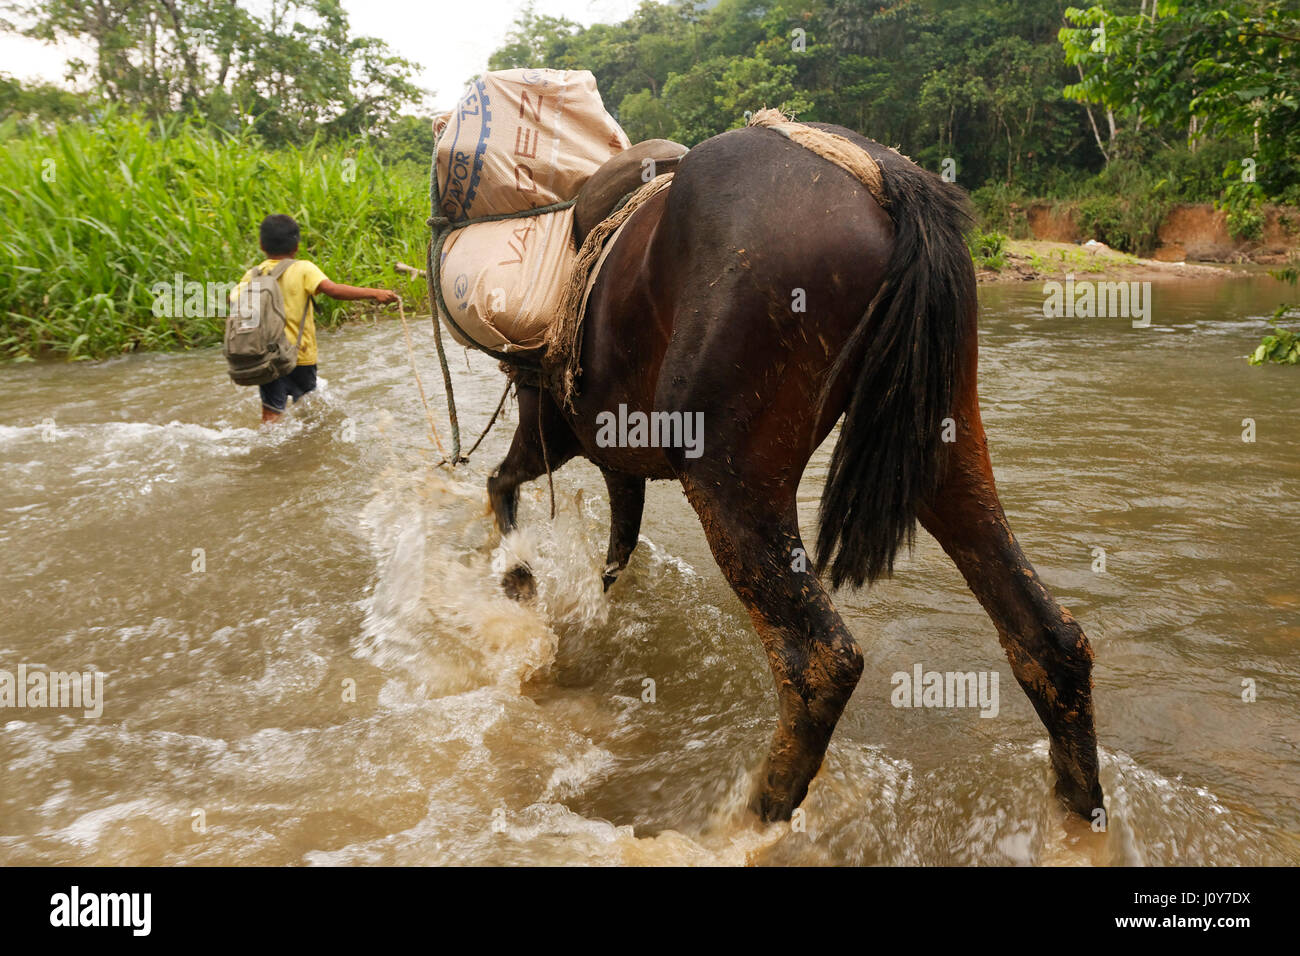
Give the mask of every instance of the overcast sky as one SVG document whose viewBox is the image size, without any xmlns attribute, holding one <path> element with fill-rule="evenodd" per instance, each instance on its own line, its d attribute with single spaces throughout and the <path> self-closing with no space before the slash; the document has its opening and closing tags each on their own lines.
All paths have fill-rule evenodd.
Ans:
<svg viewBox="0 0 1300 956">
<path fill-rule="evenodd" d="M 434 91 L 433 105 L 448 108 L 458 99 L 465 80 L 486 68 L 488 56 L 502 43 L 522 4 L 522 0 L 391 0 L 341 0 L 349 14 L 354 33 L 377 36 L 386 41 L 395 52 L 424 66 L 416 82 Z M 85 51 L 52 47 L 21 37 L 0 34 L 0 69 L 23 79 L 42 78 L 56 82 L 63 78 L 65 58 Z M 638 0 L 535 0 L 537 13 L 570 18 L 584 24 L 600 21 L 613 22 L 626 18 L 638 6 Z"/>
</svg>

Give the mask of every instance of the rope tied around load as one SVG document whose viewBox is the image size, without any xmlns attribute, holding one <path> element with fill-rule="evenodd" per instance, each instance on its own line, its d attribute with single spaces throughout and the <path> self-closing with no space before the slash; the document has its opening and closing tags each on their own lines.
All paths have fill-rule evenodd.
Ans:
<svg viewBox="0 0 1300 956">
<path fill-rule="evenodd" d="M 610 214 L 588 233 L 581 245 L 567 280 L 556 319 L 547 330 L 540 358 L 536 350 L 513 352 L 482 345 L 460 327 L 450 312 L 443 295 L 441 270 L 443 248 L 453 232 L 471 225 L 535 217 L 567 209 L 576 204 L 576 198 L 525 210 L 456 219 L 446 215 L 441 205 L 435 142 L 430 181 L 431 214 L 426 221 L 433 234 L 428 246 L 425 274 L 432 304 L 436 346 L 443 373 L 452 433 L 451 465 L 463 462 L 453 385 L 441 334 L 440 315 L 463 340 L 500 361 L 511 372 L 540 377 L 541 383 L 551 385 L 562 408 L 572 410 L 581 371 L 580 353 L 583 313 L 591 277 L 609 241 L 633 214 L 671 184 L 673 172 L 657 176 L 623 197 Z M 771 129 L 850 173 L 862 183 L 881 207 L 889 205 L 879 164 L 867 151 L 843 136 L 801 123 L 775 109 L 757 110 L 748 121 L 749 126 Z M 491 428 L 500 410 L 501 404 L 487 428 Z"/>
<path fill-rule="evenodd" d="M 581 329 L 586 293 L 592 271 L 611 237 L 635 212 L 670 185 L 675 173 L 669 172 L 655 177 L 624 197 L 615 207 L 613 212 L 593 228 L 583 241 L 566 284 L 557 317 L 547 330 L 543 361 L 562 407 L 572 411 L 577 379 L 581 373 L 580 360 Z"/>
<path fill-rule="evenodd" d="M 584 239 L 567 280 L 558 316 L 547 331 L 540 362 L 534 350 L 513 353 L 483 345 L 466 333 L 454 319 L 443 296 L 441 268 L 443 247 L 453 232 L 475 224 L 536 217 L 568 209 L 577 203 L 575 198 L 525 210 L 454 219 L 443 213 L 438 182 L 436 143 L 430 176 L 431 214 L 425 222 L 434 233 L 427 250 L 425 275 L 433 308 L 435 340 L 443 375 L 451 423 L 453 451 L 450 457 L 452 465 L 469 459 L 460 455 L 461 444 L 452 382 L 441 334 L 439 316 L 476 349 L 499 360 L 510 369 L 532 375 L 539 373 L 557 385 L 562 406 L 571 408 L 580 369 L 578 360 L 581 314 L 589 278 L 608 240 L 633 213 L 672 182 L 673 173 L 661 174 L 623 197 L 608 217 L 599 223 Z"/>
<path fill-rule="evenodd" d="M 449 459 L 452 466 L 468 461 L 468 456 L 461 456 L 461 441 L 452 380 L 441 333 L 440 315 L 467 341 L 483 352 L 511 366 L 536 371 L 540 369 L 539 364 L 529 358 L 484 346 L 465 333 L 455 321 L 443 297 L 441 275 L 442 251 L 447 239 L 453 232 L 474 224 L 539 216 L 569 208 L 575 204 L 576 198 L 526 210 L 453 220 L 443 213 L 438 182 L 437 143 L 435 139 L 431 165 L 430 188 L 431 214 L 426 221 L 433 234 L 427 247 L 425 275 L 431 303 L 436 348 L 443 376 L 452 436 L 452 452 Z M 486 434 L 486 429 L 471 450 L 475 450 Z M 488 430 L 497 418 L 495 413 Z"/>
<path fill-rule="evenodd" d="M 428 280 L 431 301 L 437 305 L 432 319 L 437 328 L 438 313 L 467 341 L 482 352 L 509 364 L 536 370 L 540 368 L 539 364 L 517 353 L 494 349 L 477 342 L 460 327 L 452 316 L 443 296 L 441 278 L 442 250 L 451 233 L 469 226 L 484 223 L 536 217 L 570 208 L 576 203 L 576 198 L 526 210 L 473 217 L 455 220 L 438 214 L 436 159 L 435 154 L 434 187 L 434 213 L 426 222 L 435 233 L 429 247 L 426 273 Z"/>
</svg>

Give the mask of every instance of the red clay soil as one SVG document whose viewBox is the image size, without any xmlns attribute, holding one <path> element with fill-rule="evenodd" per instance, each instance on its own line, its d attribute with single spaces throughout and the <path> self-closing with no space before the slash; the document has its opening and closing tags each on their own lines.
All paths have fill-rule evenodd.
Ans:
<svg viewBox="0 0 1300 956">
<path fill-rule="evenodd" d="M 1233 239 L 1229 231 L 1225 212 L 1208 203 L 1177 205 L 1167 214 L 1158 231 L 1160 244 L 1151 258 L 1166 262 L 1200 261 L 1219 262 L 1255 262 L 1267 264 L 1280 264 L 1300 258 L 1300 210 L 1294 207 L 1264 206 L 1265 222 L 1261 238 L 1251 241 Z M 1077 243 L 1094 237 L 1085 235 L 1077 222 L 1073 203 L 1043 203 L 1030 204 L 1025 211 L 1028 228 L 1035 239 L 1056 242 Z"/>
</svg>

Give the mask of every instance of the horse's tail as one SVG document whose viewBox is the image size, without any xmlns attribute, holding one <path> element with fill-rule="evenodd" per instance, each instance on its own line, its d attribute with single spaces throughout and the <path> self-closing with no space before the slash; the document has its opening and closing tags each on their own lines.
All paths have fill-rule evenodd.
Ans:
<svg viewBox="0 0 1300 956">
<path fill-rule="evenodd" d="M 817 564 L 819 574 L 829 565 L 833 587 L 849 581 L 857 587 L 893 570 L 894 556 L 903 542 L 913 545 L 918 508 L 935 492 L 947 455 L 941 437 L 942 419 L 951 415 L 970 339 L 975 333 L 976 287 L 972 260 L 964 238 L 971 221 L 966 193 L 892 151 L 873 143 L 869 151 L 881 168 L 883 185 L 894 227 L 893 249 L 880 290 L 849 338 L 834 367 L 822 401 L 842 375 L 855 378 L 839 438 L 831 460 L 820 507 Z"/>
</svg>

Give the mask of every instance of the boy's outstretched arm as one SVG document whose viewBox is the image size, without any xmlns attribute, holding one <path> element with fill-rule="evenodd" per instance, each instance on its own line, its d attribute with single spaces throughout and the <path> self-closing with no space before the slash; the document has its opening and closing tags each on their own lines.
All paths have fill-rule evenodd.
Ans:
<svg viewBox="0 0 1300 956">
<path fill-rule="evenodd" d="M 336 283 L 324 278 L 317 287 L 317 291 L 334 299 L 344 301 L 371 299 L 383 305 L 397 300 L 397 294 L 391 290 L 363 287 L 358 287 Z"/>
</svg>

